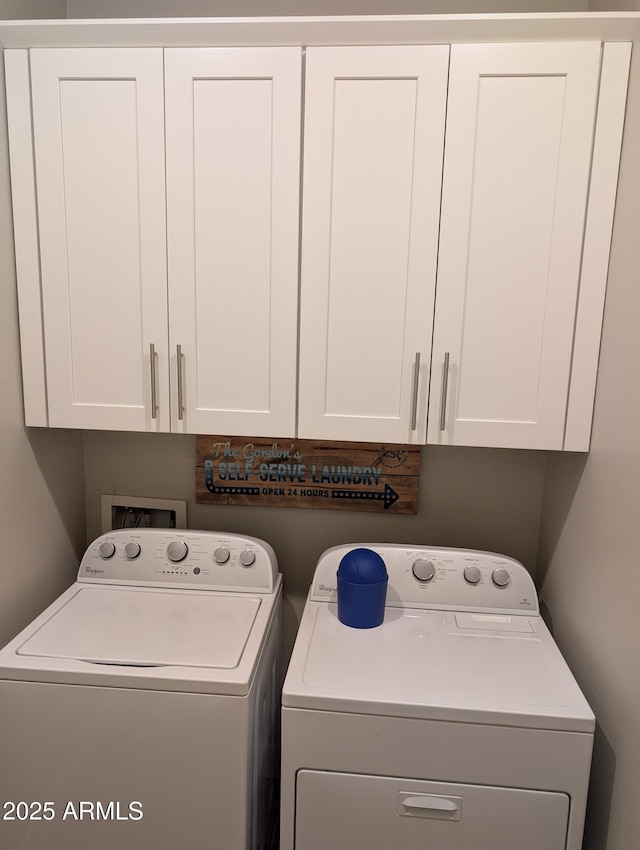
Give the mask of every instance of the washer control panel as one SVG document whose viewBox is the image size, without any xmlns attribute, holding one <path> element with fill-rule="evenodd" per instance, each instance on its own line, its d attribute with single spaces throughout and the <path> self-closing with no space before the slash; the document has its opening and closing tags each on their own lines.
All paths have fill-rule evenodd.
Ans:
<svg viewBox="0 0 640 850">
<path fill-rule="evenodd" d="M 115 530 L 102 535 L 88 547 L 83 557 L 78 574 L 78 581 L 97 583 L 109 583 L 177 587 L 186 589 L 231 590 L 270 593 L 274 590 L 278 573 L 277 559 L 271 546 L 262 540 L 242 535 L 215 532 L 142 528 Z"/>
<path fill-rule="evenodd" d="M 379 554 L 385 562 L 389 578 L 385 605 L 392 607 L 408 607 L 491 613 L 539 613 L 537 593 L 531 576 L 522 564 L 506 556 L 477 550 L 462 550 L 440 547 L 418 547 L 378 543 L 338 546 L 328 550 L 322 555 L 316 568 L 310 596 L 313 601 L 337 601 L 337 572 L 341 559 L 354 548 L 368 548 Z"/>
</svg>

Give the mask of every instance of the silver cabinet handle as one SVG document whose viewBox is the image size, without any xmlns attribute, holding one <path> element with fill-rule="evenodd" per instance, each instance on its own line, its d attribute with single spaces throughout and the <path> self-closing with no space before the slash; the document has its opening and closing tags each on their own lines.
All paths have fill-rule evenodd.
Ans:
<svg viewBox="0 0 640 850">
<path fill-rule="evenodd" d="M 151 393 L 151 418 L 155 420 L 157 417 L 157 399 L 156 376 L 156 355 L 155 346 L 152 342 L 150 345 L 150 371 Z"/>
<path fill-rule="evenodd" d="M 443 371 L 440 407 L 440 431 L 445 431 L 446 425 L 446 408 L 448 387 L 449 367 L 449 361 L 450 355 L 447 351 L 444 356 Z"/>
<path fill-rule="evenodd" d="M 178 408 L 178 420 L 183 420 L 184 405 L 183 404 L 183 392 L 182 369 L 182 360 L 183 358 L 181 345 L 177 345 L 177 392 L 178 398 L 177 402 Z"/>
<path fill-rule="evenodd" d="M 417 426 L 417 413 L 418 397 L 419 381 L 420 359 L 420 352 L 417 352 L 415 356 L 413 380 L 412 402 L 411 411 L 410 427 L 412 431 L 415 431 Z"/>
</svg>

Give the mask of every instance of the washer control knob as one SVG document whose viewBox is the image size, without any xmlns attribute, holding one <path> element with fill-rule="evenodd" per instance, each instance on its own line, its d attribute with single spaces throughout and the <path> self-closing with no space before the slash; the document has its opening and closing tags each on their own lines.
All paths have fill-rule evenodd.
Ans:
<svg viewBox="0 0 640 850">
<path fill-rule="evenodd" d="M 494 583 L 497 587 L 505 587 L 509 585 L 510 581 L 510 576 L 507 570 L 503 568 L 495 569 L 492 575 L 492 579 Z"/>
<path fill-rule="evenodd" d="M 217 547 L 214 553 L 214 558 L 215 562 L 219 564 L 223 564 L 227 563 L 230 557 L 230 550 L 225 547 Z"/>
<path fill-rule="evenodd" d="M 415 578 L 419 581 L 424 582 L 428 582 L 432 580 L 435 574 L 435 567 L 432 561 L 423 558 L 419 558 L 412 564 L 412 571 Z"/>
<path fill-rule="evenodd" d="M 169 560 L 175 563 L 180 562 L 185 559 L 188 553 L 188 545 L 183 541 L 172 541 L 167 547 L 166 553 Z"/>
<path fill-rule="evenodd" d="M 116 549 L 115 544 L 109 541 L 105 541 L 100 544 L 98 551 L 100 558 L 106 560 L 111 558 L 115 553 Z"/>
<path fill-rule="evenodd" d="M 254 552 L 249 550 L 243 550 L 240 555 L 239 559 L 242 566 L 249 567 L 253 565 L 255 561 L 256 557 Z"/>
<path fill-rule="evenodd" d="M 466 581 L 471 584 L 476 585 L 480 580 L 482 575 L 480 569 L 476 566 L 466 566 L 463 574 Z"/>
<path fill-rule="evenodd" d="M 132 560 L 136 559 L 140 554 L 141 550 L 141 546 L 136 542 L 130 542 L 125 545 L 124 550 L 125 555 L 127 559 Z"/>
</svg>

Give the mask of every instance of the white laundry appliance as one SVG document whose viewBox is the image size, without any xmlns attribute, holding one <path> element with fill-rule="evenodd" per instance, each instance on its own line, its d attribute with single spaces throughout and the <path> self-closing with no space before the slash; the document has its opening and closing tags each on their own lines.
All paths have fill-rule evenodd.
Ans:
<svg viewBox="0 0 640 850">
<path fill-rule="evenodd" d="M 424 850 L 577 850 L 581 848 L 595 719 L 540 615 L 534 583 L 524 567 L 512 559 L 490 553 L 431 547 L 373 544 L 367 547 L 382 556 L 389 576 L 383 623 L 375 628 L 352 628 L 338 621 L 336 575 L 341 559 L 355 546 L 339 546 L 327 551 L 319 560 L 284 683 L 282 721 L 281 850 Z"/>
<path fill-rule="evenodd" d="M 81 562 L 77 581 L 0 652 L 0 845 L 3 850 L 176 850 L 255 850 L 266 847 L 277 816 L 280 680 L 279 672 L 281 579 L 273 549 L 263 541 L 236 534 L 156 529 L 127 529 L 103 535 L 88 548 Z"/>
</svg>

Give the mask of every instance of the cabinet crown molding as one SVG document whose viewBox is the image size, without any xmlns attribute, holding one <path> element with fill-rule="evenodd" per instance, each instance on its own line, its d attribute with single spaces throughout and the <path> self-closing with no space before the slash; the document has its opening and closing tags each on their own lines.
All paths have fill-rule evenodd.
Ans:
<svg viewBox="0 0 640 850">
<path fill-rule="evenodd" d="M 424 44 L 522 41 L 632 41 L 640 36 L 640 12 L 614 13 L 561 13 L 381 16 L 222 18 L 177 18 L 167 19 L 8 21 L 0 23 L 0 45 L 4 48 L 56 47 L 152 46 L 163 47 L 192 46 L 282 46 Z"/>
</svg>

